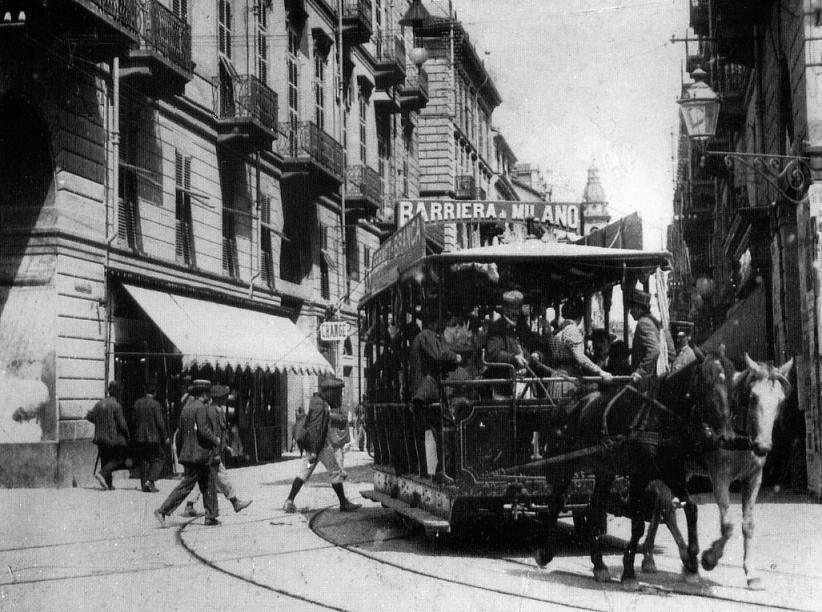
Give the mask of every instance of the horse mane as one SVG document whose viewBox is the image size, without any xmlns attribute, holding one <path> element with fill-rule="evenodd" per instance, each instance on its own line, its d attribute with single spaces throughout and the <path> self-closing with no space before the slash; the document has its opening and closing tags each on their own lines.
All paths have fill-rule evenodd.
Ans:
<svg viewBox="0 0 822 612">
<path fill-rule="evenodd" d="M 694 416 L 697 421 L 708 424 L 715 428 L 720 427 L 731 418 L 737 410 L 739 395 L 733 384 L 736 369 L 731 361 L 723 353 L 716 351 L 710 351 L 693 373 L 692 386 L 694 394 Z M 726 407 L 717 404 L 717 393 L 724 394 L 724 400 L 728 402 Z M 720 366 L 717 371 L 716 364 Z"/>
</svg>

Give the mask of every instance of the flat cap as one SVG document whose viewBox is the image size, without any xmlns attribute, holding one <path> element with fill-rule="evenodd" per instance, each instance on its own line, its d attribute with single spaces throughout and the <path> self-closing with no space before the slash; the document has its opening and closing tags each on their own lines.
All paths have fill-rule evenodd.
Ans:
<svg viewBox="0 0 822 612">
<path fill-rule="evenodd" d="M 211 381 L 207 379 L 194 379 L 191 384 L 191 388 L 192 392 L 211 391 Z"/>
<path fill-rule="evenodd" d="M 521 306 L 523 302 L 524 296 L 520 291 L 516 290 L 511 290 L 502 294 L 502 300 L 504 306 Z"/>
<path fill-rule="evenodd" d="M 636 289 L 631 292 L 629 299 L 629 304 L 640 306 L 645 308 L 649 308 L 651 303 L 651 295 L 647 292 L 640 290 Z"/>
<path fill-rule="evenodd" d="M 320 381 L 319 385 L 320 389 L 336 389 L 344 387 L 344 381 L 338 378 L 332 376 L 324 379 Z"/>
<path fill-rule="evenodd" d="M 229 388 L 227 385 L 215 384 L 210 386 L 210 393 L 213 399 L 221 399 L 227 396 L 229 392 Z"/>
<path fill-rule="evenodd" d="M 675 337 L 681 334 L 690 336 L 693 332 L 694 324 L 688 321 L 671 321 L 670 325 L 671 333 Z"/>
</svg>

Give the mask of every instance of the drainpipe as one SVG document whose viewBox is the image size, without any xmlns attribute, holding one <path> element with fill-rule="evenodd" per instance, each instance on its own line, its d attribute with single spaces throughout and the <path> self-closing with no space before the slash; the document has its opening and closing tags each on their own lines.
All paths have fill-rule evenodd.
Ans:
<svg viewBox="0 0 822 612">
<path fill-rule="evenodd" d="M 119 57 L 115 56 L 112 60 L 111 68 L 112 78 L 112 100 L 111 153 L 112 163 L 111 174 L 112 178 L 108 190 L 106 201 L 106 237 L 104 275 L 105 305 L 106 311 L 104 357 L 104 396 L 109 382 L 111 349 L 110 350 L 112 318 L 111 314 L 112 306 L 112 300 L 110 284 L 108 273 L 110 266 L 110 255 L 111 245 L 117 235 L 116 231 L 109 235 L 110 225 L 114 224 L 116 217 L 114 213 L 119 195 L 119 118 L 120 113 L 119 102 L 120 91 L 119 72 Z"/>
<path fill-rule="evenodd" d="M 340 189 L 340 242 L 341 258 L 339 264 L 341 275 L 340 289 L 345 288 L 346 302 L 349 297 L 347 283 L 347 261 L 346 238 L 345 232 L 346 228 L 345 218 L 346 206 L 347 176 L 347 149 L 343 146 L 343 178 Z M 340 133 L 342 133 L 345 115 L 343 71 L 344 52 L 343 47 L 343 0 L 337 0 L 338 25 L 337 30 L 337 46 L 338 58 L 337 62 L 339 123 Z M 336 375 L 342 375 L 340 349 L 341 343 L 337 341 L 336 369 Z"/>
</svg>

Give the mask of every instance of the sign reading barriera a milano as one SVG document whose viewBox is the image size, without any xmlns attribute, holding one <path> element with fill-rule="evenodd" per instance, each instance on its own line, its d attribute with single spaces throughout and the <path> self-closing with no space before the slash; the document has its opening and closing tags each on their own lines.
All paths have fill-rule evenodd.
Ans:
<svg viewBox="0 0 822 612">
<path fill-rule="evenodd" d="M 396 210 L 397 228 L 403 227 L 410 219 L 419 213 L 424 223 L 449 222 L 518 221 L 533 220 L 543 224 L 560 226 L 569 230 L 579 229 L 580 220 L 579 204 L 569 203 L 490 201 L 415 200 L 398 200 Z"/>
</svg>

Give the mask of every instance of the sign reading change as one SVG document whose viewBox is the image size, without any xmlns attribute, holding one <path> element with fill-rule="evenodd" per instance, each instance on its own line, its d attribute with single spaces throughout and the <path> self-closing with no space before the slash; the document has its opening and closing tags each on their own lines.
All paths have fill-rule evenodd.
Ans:
<svg viewBox="0 0 822 612">
<path fill-rule="evenodd" d="M 440 200 L 399 200 L 396 209 L 397 228 L 402 227 L 418 213 L 425 223 L 447 222 L 518 221 L 534 220 L 540 223 L 559 226 L 570 230 L 579 228 L 580 220 L 579 205 L 572 203 L 523 202 L 507 201 L 468 201 Z"/>
</svg>

